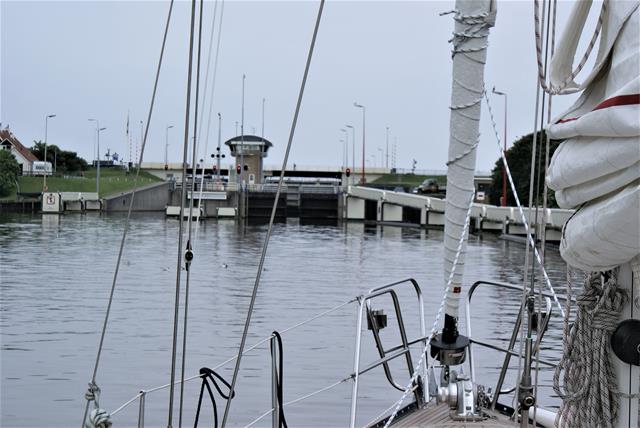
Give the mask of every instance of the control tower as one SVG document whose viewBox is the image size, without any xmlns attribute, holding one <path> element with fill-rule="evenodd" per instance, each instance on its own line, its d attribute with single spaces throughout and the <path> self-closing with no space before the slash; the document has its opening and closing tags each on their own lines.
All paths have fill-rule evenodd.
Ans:
<svg viewBox="0 0 640 428">
<path fill-rule="evenodd" d="M 231 155 L 235 157 L 236 172 L 240 168 L 241 173 L 236 175 L 241 175 L 242 177 L 236 177 L 236 181 L 240 182 L 244 181 L 248 184 L 258 184 L 262 183 L 263 177 L 263 160 L 267 155 L 269 148 L 274 145 L 265 138 L 253 135 L 240 135 L 227 140 L 224 144 L 230 147 Z M 241 165 L 244 161 L 244 166 Z"/>
</svg>

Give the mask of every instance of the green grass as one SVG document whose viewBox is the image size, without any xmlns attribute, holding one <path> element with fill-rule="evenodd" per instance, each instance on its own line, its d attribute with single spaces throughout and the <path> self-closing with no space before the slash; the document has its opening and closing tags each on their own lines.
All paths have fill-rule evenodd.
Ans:
<svg viewBox="0 0 640 428">
<path fill-rule="evenodd" d="M 435 176 L 425 175 L 403 174 L 386 174 L 373 181 L 373 183 L 378 184 L 382 184 L 398 186 L 417 186 L 421 184 L 424 180 L 429 179 L 435 179 L 439 186 L 446 186 L 446 175 L 440 175 Z"/>
<path fill-rule="evenodd" d="M 95 192 L 96 188 L 96 169 L 90 169 L 84 172 L 83 176 L 53 176 L 47 177 L 47 184 L 49 191 L 56 192 Z M 100 197 L 103 197 L 133 189 L 135 177 L 135 171 L 128 174 L 124 171 L 120 169 L 110 168 L 101 168 L 100 173 Z M 20 176 L 18 180 L 20 192 L 30 193 L 41 192 L 43 187 L 43 177 L 34 177 Z M 163 180 L 145 171 L 141 170 L 138 185 L 143 186 Z M 16 199 L 16 193 L 4 199 Z"/>
</svg>

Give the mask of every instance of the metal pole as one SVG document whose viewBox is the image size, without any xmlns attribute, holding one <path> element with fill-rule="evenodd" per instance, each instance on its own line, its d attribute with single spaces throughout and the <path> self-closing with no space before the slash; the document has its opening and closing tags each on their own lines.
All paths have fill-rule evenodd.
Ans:
<svg viewBox="0 0 640 428">
<path fill-rule="evenodd" d="M 46 164 L 47 160 L 47 150 L 48 128 L 48 119 L 56 117 L 56 116 L 57 115 L 53 114 L 51 115 L 47 115 L 45 118 L 45 128 L 44 153 L 44 157 L 45 167 L 43 179 L 43 191 L 47 191 L 47 186 L 46 182 L 47 172 Z"/>
<path fill-rule="evenodd" d="M 507 95 L 505 92 L 497 91 L 495 87 L 493 87 L 492 93 L 499 95 L 504 96 L 504 137 L 503 142 L 504 146 L 503 151 L 506 160 L 507 152 Z M 506 208 L 506 198 L 507 187 L 506 168 L 503 167 L 502 172 L 502 195 L 501 206 Z"/>
<path fill-rule="evenodd" d="M 275 334 L 270 339 L 272 352 L 271 358 L 272 386 L 272 428 L 280 428 L 280 417 L 279 406 L 282 405 L 278 403 L 278 381 L 277 364 L 275 352 L 277 344 Z"/>
<path fill-rule="evenodd" d="M 350 128 L 352 132 L 352 156 L 351 160 L 352 164 L 352 174 L 355 174 L 355 128 L 351 125 L 347 124 L 349 125 L 344 125 L 347 127 L 345 128 Z"/>
<path fill-rule="evenodd" d="M 43 192 L 47 191 L 46 177 L 47 177 L 46 165 L 47 157 L 47 143 L 48 123 L 48 116 L 46 116 L 45 121 L 45 137 L 44 146 L 45 144 L 44 151 L 44 160 L 45 164 L 43 179 Z"/>
<path fill-rule="evenodd" d="M 361 184 L 366 184 L 365 171 L 365 158 L 366 154 L 365 150 L 366 136 L 366 110 L 365 106 L 354 102 L 354 106 L 362 109 L 363 116 L 362 125 L 362 163 L 361 180 Z"/>
<path fill-rule="evenodd" d="M 262 98 L 262 123 L 261 136 L 264 144 L 265 126 L 265 103 L 266 99 L 264 98 Z"/>
<path fill-rule="evenodd" d="M 217 157 L 217 181 L 220 182 L 220 177 L 221 157 L 221 130 L 222 122 L 221 113 L 218 113 L 218 136 Z"/>
<path fill-rule="evenodd" d="M 244 182 L 244 113 L 245 91 L 245 84 L 246 76 L 247 75 L 243 74 L 242 79 L 242 93 L 241 116 L 241 170 L 240 177 L 241 187 Z"/>
<path fill-rule="evenodd" d="M 348 132 L 346 129 L 342 128 L 339 130 L 345 133 L 345 139 L 340 141 L 343 141 L 343 160 L 342 158 L 343 165 L 342 169 L 343 169 L 348 167 Z"/>
<path fill-rule="evenodd" d="M 359 306 L 357 324 L 356 339 L 354 357 L 354 368 L 352 376 L 354 381 L 352 389 L 351 407 L 350 414 L 350 428 L 354 428 L 356 422 L 358 389 L 359 373 L 360 353 L 362 320 L 365 302 L 361 299 L 359 299 Z"/>
<path fill-rule="evenodd" d="M 165 167 L 168 167 L 168 154 L 169 138 L 168 140 L 169 129 L 173 128 L 173 125 L 168 125 L 166 128 L 166 133 L 165 152 Z"/>
<path fill-rule="evenodd" d="M 388 164 L 389 158 L 389 126 L 386 126 L 386 160 L 385 167 L 388 171 L 389 167 L 389 162 Z"/>
</svg>

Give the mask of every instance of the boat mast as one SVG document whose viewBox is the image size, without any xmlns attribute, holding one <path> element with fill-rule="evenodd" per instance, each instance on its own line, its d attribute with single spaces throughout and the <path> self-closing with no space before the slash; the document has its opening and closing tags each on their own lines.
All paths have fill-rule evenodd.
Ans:
<svg viewBox="0 0 640 428">
<path fill-rule="evenodd" d="M 474 178 L 476 162 L 476 149 L 479 139 L 479 125 L 481 110 L 481 101 L 484 88 L 484 72 L 489 30 L 494 24 L 496 13 L 495 3 L 491 0 L 457 0 L 455 10 L 455 28 L 453 41 L 452 93 L 451 98 L 450 139 L 448 156 L 447 187 L 445 218 L 445 234 L 444 241 L 445 251 L 444 274 L 447 282 L 453 270 L 452 280 L 448 290 L 445 306 L 445 317 L 442 339 L 444 343 L 454 343 L 458 336 L 457 324 L 467 238 L 468 230 L 465 226 L 470 205 L 475 195 Z M 458 266 L 454 267 L 456 257 Z M 458 245 L 463 238 L 462 246 Z"/>
</svg>

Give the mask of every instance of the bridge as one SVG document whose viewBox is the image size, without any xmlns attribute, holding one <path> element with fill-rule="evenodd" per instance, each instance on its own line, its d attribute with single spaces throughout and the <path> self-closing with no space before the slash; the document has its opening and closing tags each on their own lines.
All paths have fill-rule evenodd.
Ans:
<svg viewBox="0 0 640 428">
<path fill-rule="evenodd" d="M 313 179 L 326 178 L 334 178 L 340 180 L 342 184 L 354 184 L 360 181 L 363 168 L 359 167 L 351 168 L 351 176 L 347 178 L 342 167 L 331 166 L 303 165 L 292 164 L 287 166 L 285 173 L 285 177 L 293 177 Z M 182 163 L 169 163 L 165 169 L 165 163 L 155 162 L 143 162 L 141 166 L 145 170 L 163 179 L 171 179 L 180 180 L 182 173 Z M 384 175 L 391 173 L 391 169 L 378 167 L 365 167 L 365 178 L 367 182 L 372 182 Z M 263 172 L 264 177 L 279 176 L 281 165 L 265 165 Z M 233 165 L 221 166 L 221 176 L 228 177 L 229 182 L 236 181 L 235 176 L 235 171 Z M 446 175 L 446 171 L 437 171 L 428 171 L 428 175 Z M 205 173 L 212 172 L 210 162 L 205 168 Z M 427 175 L 425 171 L 416 171 L 416 174 L 422 174 Z M 189 172 L 192 169 L 188 167 Z"/>
</svg>

